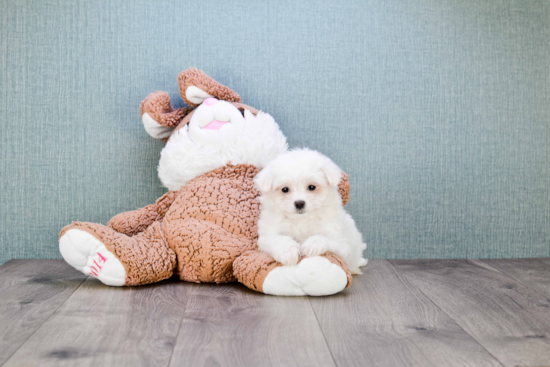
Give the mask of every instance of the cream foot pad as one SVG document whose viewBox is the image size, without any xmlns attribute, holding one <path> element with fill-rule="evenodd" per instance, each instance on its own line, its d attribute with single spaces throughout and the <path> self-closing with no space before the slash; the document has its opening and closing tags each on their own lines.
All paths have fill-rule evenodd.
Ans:
<svg viewBox="0 0 550 367">
<path fill-rule="evenodd" d="M 122 286 L 125 284 L 126 274 L 124 267 L 115 255 L 108 251 L 104 244 L 91 234 L 85 231 L 77 229 L 70 229 L 60 238 L 59 243 L 60 251 L 65 261 L 78 270 L 85 274 L 96 278 L 106 285 L 115 286 Z"/>
<path fill-rule="evenodd" d="M 270 295 L 301 296 L 306 295 L 315 296 L 322 296 L 335 294 L 345 289 L 348 283 L 348 279 L 345 271 L 339 266 L 330 261 L 326 257 L 316 256 L 317 257 L 306 258 L 294 266 L 282 266 L 274 268 L 266 277 L 263 284 L 263 292 Z"/>
</svg>

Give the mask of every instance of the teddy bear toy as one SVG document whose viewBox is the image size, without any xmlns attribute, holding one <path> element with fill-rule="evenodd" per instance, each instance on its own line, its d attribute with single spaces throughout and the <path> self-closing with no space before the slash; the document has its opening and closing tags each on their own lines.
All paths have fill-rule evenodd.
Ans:
<svg viewBox="0 0 550 367">
<path fill-rule="evenodd" d="M 141 116 L 145 129 L 153 138 L 165 140 L 166 144 L 162 151 L 158 167 L 159 179 L 170 190 L 151 205 L 114 216 L 106 225 L 84 222 L 74 222 L 61 230 L 59 242 L 60 252 L 67 263 L 83 273 L 111 286 L 135 286 L 153 283 L 175 276 L 184 281 L 224 283 L 238 281 L 255 291 L 276 295 L 328 295 L 338 293 L 350 285 L 351 275 L 347 265 L 337 256 L 331 253 L 301 259 L 296 266 L 283 266 L 268 255 L 257 250 L 257 223 L 260 211 L 259 192 L 254 185 L 253 178 L 269 161 L 287 150 L 286 139 L 271 116 L 254 108 L 241 103 L 240 95 L 214 80 L 198 69 L 192 68 L 178 74 L 180 94 L 189 107 L 176 109 L 172 107 L 168 93 L 156 92 L 149 95 L 140 105 Z M 344 204 L 348 201 L 349 184 L 344 173 L 338 187 Z"/>
</svg>

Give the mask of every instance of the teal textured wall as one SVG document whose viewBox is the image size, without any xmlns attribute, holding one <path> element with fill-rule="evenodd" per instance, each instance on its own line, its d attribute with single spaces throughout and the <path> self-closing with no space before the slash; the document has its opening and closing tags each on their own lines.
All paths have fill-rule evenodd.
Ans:
<svg viewBox="0 0 550 367">
<path fill-rule="evenodd" d="M 536 1 L 316 1 L 138 1 L 0 1 L 0 208 L 0 263 L 13 258 L 58 258 L 57 234 L 64 225 L 76 220 L 106 223 L 113 214 L 150 204 L 164 192 L 155 171 L 163 143 L 149 138 L 141 124 L 137 108 L 144 97 L 156 90 L 168 90 L 177 106 L 182 106 L 176 79 L 179 72 L 195 65 L 241 94 L 244 102 L 274 115 L 292 146 L 307 146 L 328 154 L 351 175 L 352 201 L 349 207 L 369 245 L 366 256 L 374 258 L 550 257 L 549 133 L 550 118 L 550 2 Z"/>
</svg>

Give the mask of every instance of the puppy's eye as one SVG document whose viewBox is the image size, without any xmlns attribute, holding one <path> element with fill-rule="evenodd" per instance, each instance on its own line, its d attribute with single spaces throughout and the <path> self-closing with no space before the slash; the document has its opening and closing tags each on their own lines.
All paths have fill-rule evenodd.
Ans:
<svg viewBox="0 0 550 367">
<path fill-rule="evenodd" d="M 287 187 L 285 187 L 280 190 L 284 193 L 288 193 L 289 192 L 289 188 Z"/>
<path fill-rule="evenodd" d="M 316 189 L 316 186 L 312 185 L 309 185 L 308 188 L 308 190 L 313 191 Z"/>
</svg>

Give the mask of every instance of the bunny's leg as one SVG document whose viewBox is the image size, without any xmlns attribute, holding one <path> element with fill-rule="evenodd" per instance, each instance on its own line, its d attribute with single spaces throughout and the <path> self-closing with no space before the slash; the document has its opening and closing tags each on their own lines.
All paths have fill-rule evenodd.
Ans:
<svg viewBox="0 0 550 367">
<path fill-rule="evenodd" d="M 296 265 L 290 266 L 284 266 L 277 262 L 268 254 L 258 251 L 250 251 L 237 258 L 233 264 L 234 273 L 239 282 L 253 290 L 267 294 L 285 296 L 301 296 L 305 295 L 316 296 L 322 296 L 335 294 L 349 287 L 352 279 L 351 274 L 346 264 L 337 256 L 331 253 L 326 253 L 320 256 L 304 258 Z"/>
<path fill-rule="evenodd" d="M 177 267 L 175 271 L 181 280 L 191 282 L 227 283 L 236 281 L 233 271 L 233 261 L 243 253 L 256 247 L 255 241 L 243 235 L 234 233 L 230 229 L 226 229 L 214 222 L 192 218 L 165 223 L 166 236 L 177 257 Z"/>
<path fill-rule="evenodd" d="M 82 222 L 76 222 L 67 226 L 61 231 L 59 243 L 61 255 L 72 266 L 85 274 L 96 278 L 107 285 L 116 286 L 130 286 L 148 284 L 169 278 L 173 273 L 176 263 L 175 253 L 168 247 L 162 227 L 159 222 L 155 222 L 142 232 L 132 237 L 127 236 L 101 224 Z"/>
</svg>

